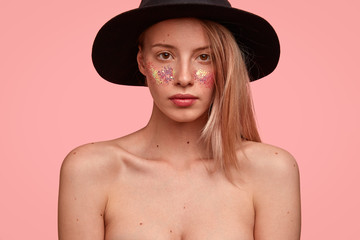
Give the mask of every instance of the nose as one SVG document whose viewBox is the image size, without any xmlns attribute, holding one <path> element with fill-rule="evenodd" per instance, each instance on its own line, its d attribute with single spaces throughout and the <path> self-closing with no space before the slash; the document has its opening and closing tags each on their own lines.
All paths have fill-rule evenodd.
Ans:
<svg viewBox="0 0 360 240">
<path fill-rule="evenodd" d="M 181 86 L 184 87 L 193 85 L 194 81 L 193 77 L 191 73 L 191 66 L 190 61 L 187 61 L 185 60 L 178 63 L 177 70 L 175 76 L 175 85 Z"/>
</svg>

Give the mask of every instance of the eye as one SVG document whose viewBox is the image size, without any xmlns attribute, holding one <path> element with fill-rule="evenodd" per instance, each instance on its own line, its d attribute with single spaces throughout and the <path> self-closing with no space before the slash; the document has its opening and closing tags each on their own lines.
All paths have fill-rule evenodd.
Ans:
<svg viewBox="0 0 360 240">
<path fill-rule="evenodd" d="M 158 58 L 161 60 L 167 60 L 171 58 L 173 56 L 168 52 L 163 52 L 158 54 Z"/>
<path fill-rule="evenodd" d="M 201 56 L 200 54 L 198 58 L 202 61 L 210 61 L 211 59 L 210 60 L 210 55 L 206 54 L 201 54 Z"/>
</svg>

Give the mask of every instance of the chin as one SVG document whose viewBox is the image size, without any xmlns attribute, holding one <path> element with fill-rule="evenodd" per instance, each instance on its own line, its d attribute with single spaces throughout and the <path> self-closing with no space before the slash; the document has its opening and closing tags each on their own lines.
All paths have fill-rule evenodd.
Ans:
<svg viewBox="0 0 360 240">
<path fill-rule="evenodd" d="M 207 115 L 204 113 L 200 114 L 190 113 L 179 113 L 179 112 L 175 114 L 169 114 L 168 117 L 172 120 L 176 122 L 183 123 L 190 123 L 198 121 L 202 121 L 205 124 L 207 120 Z"/>
<path fill-rule="evenodd" d="M 153 114 L 154 114 L 164 119 L 168 119 L 174 122 L 183 123 L 189 123 L 197 122 L 199 121 L 204 123 L 202 124 L 206 124 L 208 116 L 207 117 L 208 111 L 209 110 L 205 107 L 199 107 L 180 108 L 172 106 L 165 105 L 160 105 L 160 106 L 155 103 L 153 111 L 154 110 Z"/>
</svg>

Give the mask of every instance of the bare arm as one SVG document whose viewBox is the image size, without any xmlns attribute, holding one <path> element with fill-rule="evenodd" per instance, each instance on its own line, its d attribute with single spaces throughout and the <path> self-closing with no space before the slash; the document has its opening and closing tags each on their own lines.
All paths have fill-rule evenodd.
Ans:
<svg viewBox="0 0 360 240">
<path fill-rule="evenodd" d="M 102 176 L 104 168 L 101 166 L 101 162 L 91 147 L 83 146 L 71 152 L 64 161 L 61 169 L 59 194 L 58 217 L 58 232 L 60 240 L 104 240 L 104 211 L 107 198 Z"/>
<path fill-rule="evenodd" d="M 259 164 L 257 168 L 258 172 L 255 184 L 255 189 L 254 201 L 256 216 L 254 234 L 255 240 L 300 240 L 301 219 L 300 200 L 300 196 L 299 175 L 298 166 L 294 158 L 287 152 L 281 149 L 272 148 L 267 150 L 266 159 Z"/>
</svg>

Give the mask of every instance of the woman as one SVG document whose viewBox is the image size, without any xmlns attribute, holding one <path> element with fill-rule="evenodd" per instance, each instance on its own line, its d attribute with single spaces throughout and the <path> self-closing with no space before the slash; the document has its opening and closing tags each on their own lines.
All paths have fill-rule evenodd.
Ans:
<svg viewBox="0 0 360 240">
<path fill-rule="evenodd" d="M 278 40 L 272 27 L 260 17 L 231 7 L 226 0 L 207 1 L 201 0 L 184 3 L 178 0 L 143 0 L 139 8 L 119 15 L 107 23 L 98 33 L 93 50 L 93 62 L 99 74 L 107 80 L 119 84 L 148 86 L 154 101 L 152 114 L 148 124 L 143 129 L 119 139 L 85 145 L 74 150 L 65 158 L 61 171 L 59 203 L 59 239 L 127 239 L 204 239 L 281 240 L 300 239 L 300 202 L 298 169 L 294 158 L 284 150 L 261 143 L 254 120 L 248 83 L 272 72 L 276 66 L 279 56 Z"/>
</svg>

